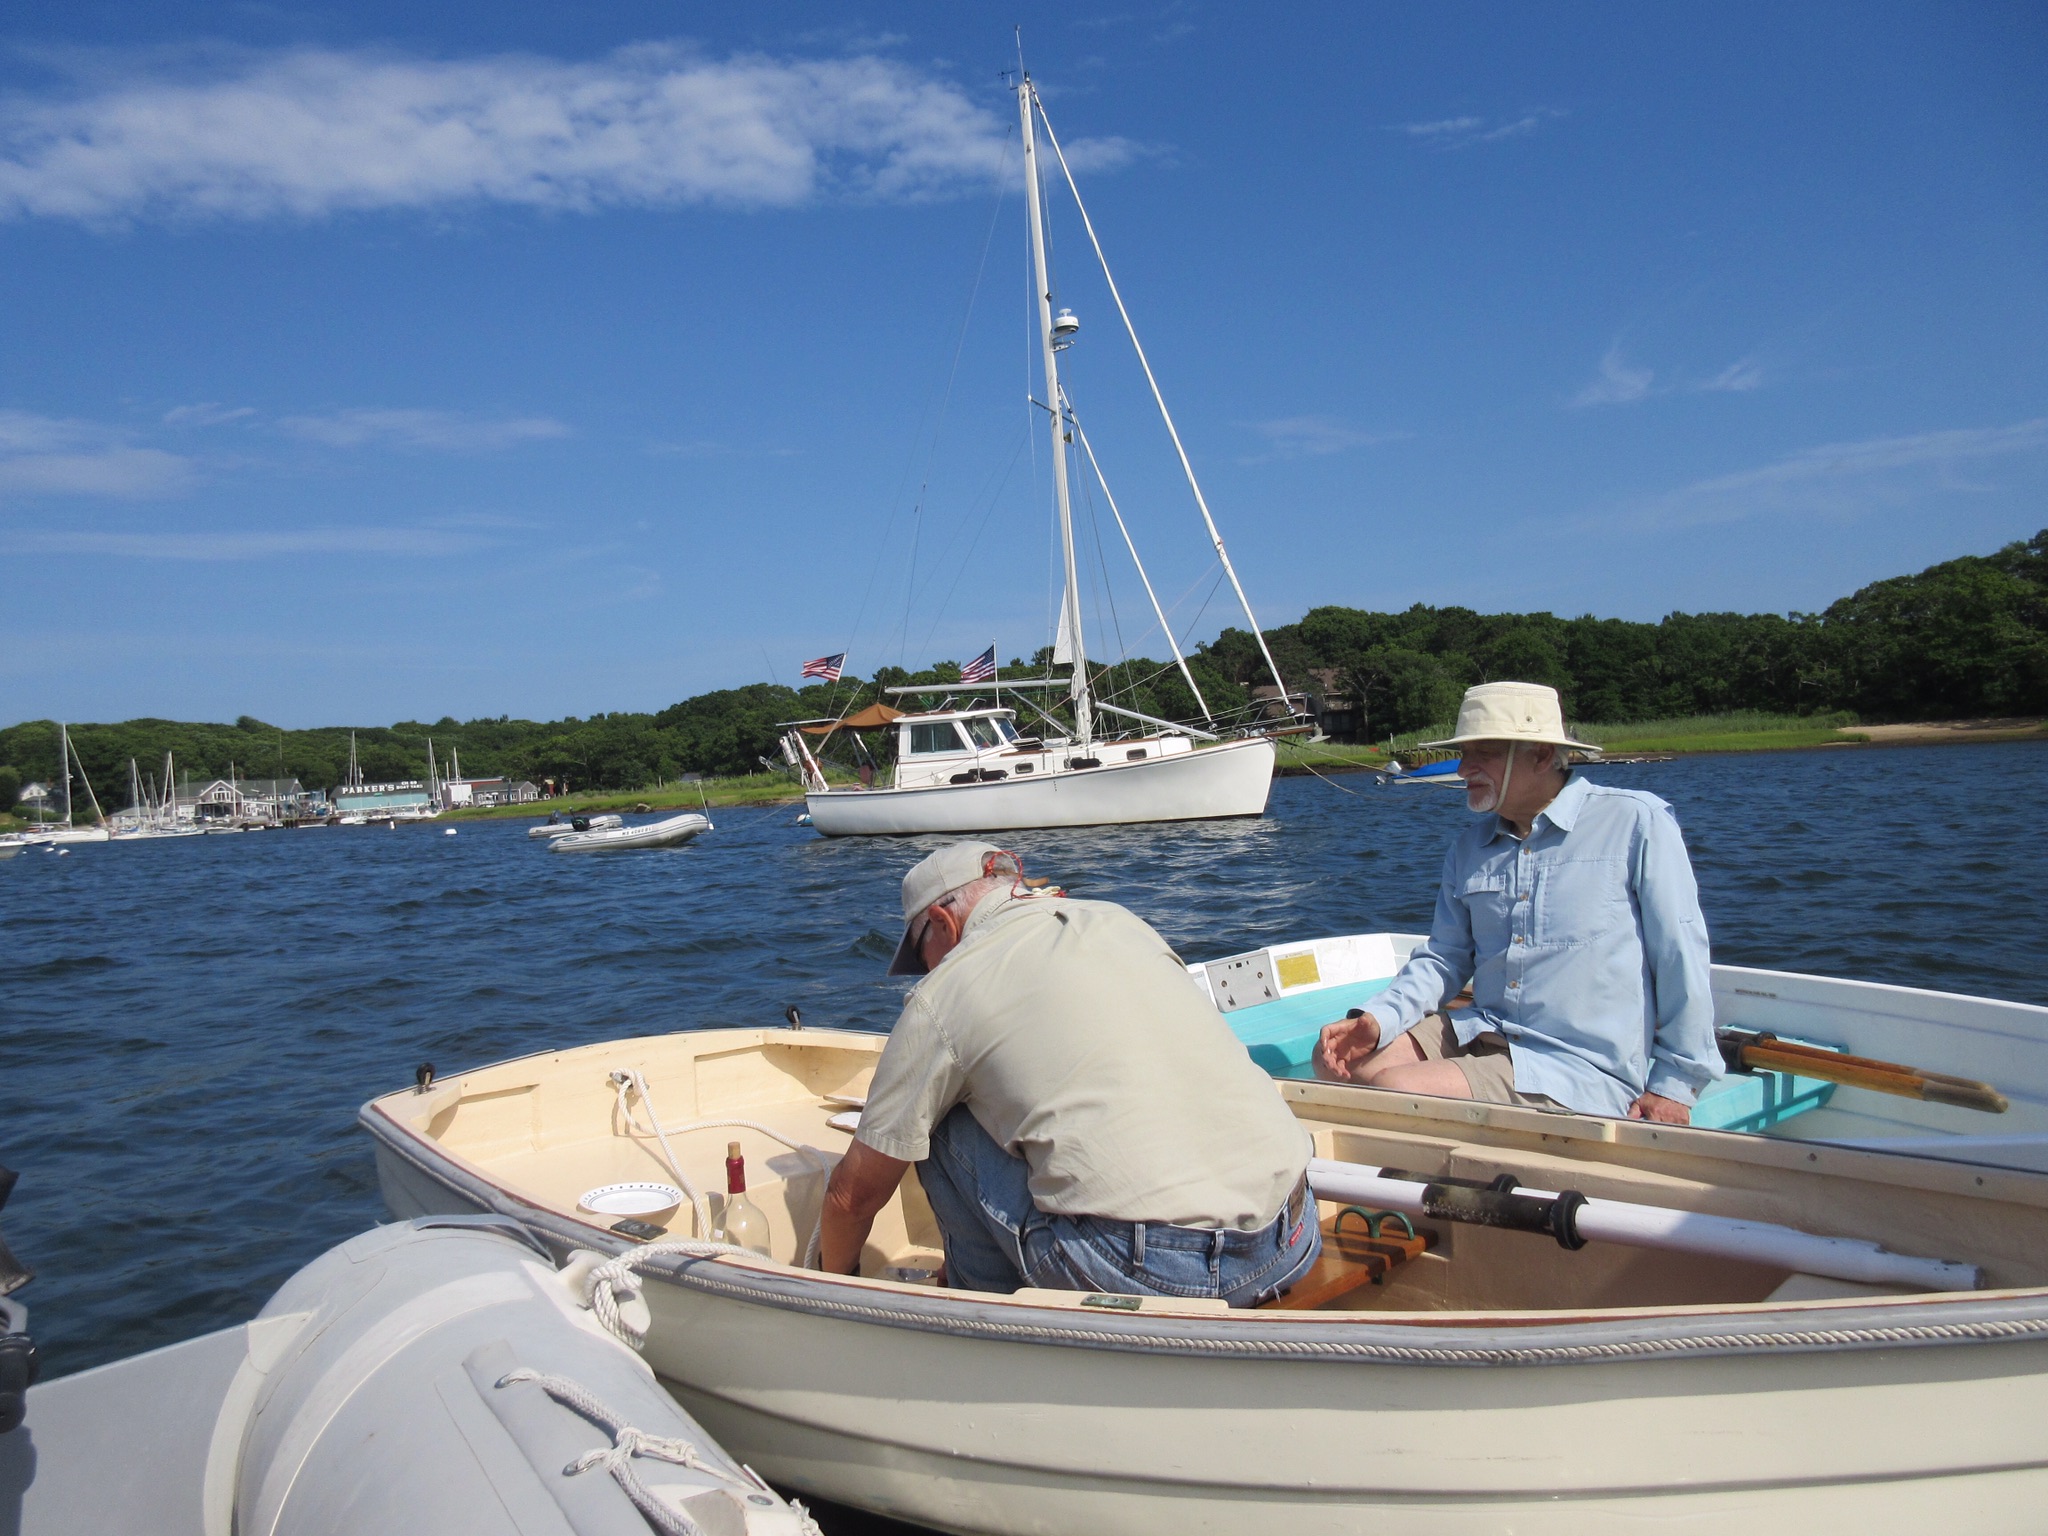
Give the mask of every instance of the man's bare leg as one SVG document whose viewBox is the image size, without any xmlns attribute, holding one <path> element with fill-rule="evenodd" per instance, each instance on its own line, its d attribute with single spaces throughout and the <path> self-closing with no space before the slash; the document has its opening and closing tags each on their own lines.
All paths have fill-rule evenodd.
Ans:
<svg viewBox="0 0 2048 1536">
<path fill-rule="evenodd" d="M 1382 1089 L 1436 1096 L 1470 1099 L 1471 1095 L 1465 1076 L 1453 1061 L 1444 1059 L 1433 1060 L 1425 1057 L 1411 1034 L 1404 1033 L 1366 1059 L 1355 1071 L 1355 1080 Z"/>
</svg>

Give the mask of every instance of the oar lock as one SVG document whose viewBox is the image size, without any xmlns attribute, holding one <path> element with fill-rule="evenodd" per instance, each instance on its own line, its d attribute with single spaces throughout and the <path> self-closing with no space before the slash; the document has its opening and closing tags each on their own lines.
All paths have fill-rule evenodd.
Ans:
<svg viewBox="0 0 2048 1536">
<path fill-rule="evenodd" d="M 1577 1190 L 1565 1190 L 1552 1197 L 1518 1193 L 1519 1180 L 1505 1172 L 1488 1181 L 1386 1168 L 1380 1171 L 1381 1178 L 1423 1185 L 1421 1199 L 1425 1214 L 1438 1219 L 1551 1236 L 1566 1250 L 1582 1249 L 1588 1240 L 1577 1229 L 1577 1214 L 1587 1203 L 1587 1197 Z"/>
</svg>

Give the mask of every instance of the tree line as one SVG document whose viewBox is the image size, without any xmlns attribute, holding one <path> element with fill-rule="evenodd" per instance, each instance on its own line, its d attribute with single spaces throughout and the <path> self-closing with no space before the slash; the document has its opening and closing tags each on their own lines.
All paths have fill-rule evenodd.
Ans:
<svg viewBox="0 0 2048 1536">
<path fill-rule="evenodd" d="M 1363 712 L 1362 735 L 1372 740 L 1448 722 L 1466 686 L 1509 677 L 1558 687 L 1572 720 L 1602 724 L 1743 710 L 1796 714 L 1851 712 L 1868 721 L 2048 713 L 2048 530 L 1986 556 L 1968 556 L 1866 586 L 1816 614 L 1673 613 L 1657 623 L 1418 605 L 1398 614 L 1325 606 L 1264 635 L 1290 688 L 1353 701 Z M 633 789 L 695 774 L 744 775 L 775 756 L 780 721 L 837 716 L 885 698 L 889 686 L 958 681 L 959 663 L 945 660 L 913 674 L 899 667 L 797 690 L 764 682 L 692 696 L 656 713 L 613 713 L 544 722 L 498 718 L 353 728 L 359 765 L 372 782 L 424 777 L 429 737 L 442 767 L 458 751 L 465 777 L 503 775 L 590 789 Z M 344 782 L 351 727 L 284 730 L 245 715 L 230 725 L 149 719 L 71 726 L 72 741 L 105 806 L 124 801 L 129 758 L 153 775 L 171 750 L 182 779 L 290 777 L 322 790 Z M 1188 668 L 1212 716 L 1241 719 L 1255 706 L 1251 690 L 1269 681 L 1253 635 L 1229 628 L 1188 658 Z M 1138 658 L 1094 671 L 1098 696 L 1160 719 L 1200 719 L 1194 694 L 1174 663 Z M 11 806 L 22 782 L 58 779 L 56 724 L 36 720 L 0 730 L 0 807 Z M 1011 661 L 1004 675 L 1043 673 L 1049 650 Z"/>
</svg>

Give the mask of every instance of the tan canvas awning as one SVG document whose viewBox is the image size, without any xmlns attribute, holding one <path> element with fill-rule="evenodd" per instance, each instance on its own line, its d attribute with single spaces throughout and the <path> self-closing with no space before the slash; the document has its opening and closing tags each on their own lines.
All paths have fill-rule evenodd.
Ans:
<svg viewBox="0 0 2048 1536">
<path fill-rule="evenodd" d="M 861 730 L 885 726 L 902 717 L 905 712 L 877 703 L 835 722 L 803 726 L 802 730 L 807 734 L 823 736 L 841 728 Z"/>
</svg>

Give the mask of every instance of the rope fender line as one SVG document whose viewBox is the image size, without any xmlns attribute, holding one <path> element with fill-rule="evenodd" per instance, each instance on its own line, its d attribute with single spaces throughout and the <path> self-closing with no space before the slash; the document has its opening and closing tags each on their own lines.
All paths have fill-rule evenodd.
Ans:
<svg viewBox="0 0 2048 1536">
<path fill-rule="evenodd" d="M 916 1331 L 1127 1352 L 1412 1365 L 1461 1366 L 1565 1365 L 1627 1362 L 1665 1357 L 1808 1353 L 1848 1349 L 2009 1343 L 2048 1338 L 2048 1316 L 1859 1328 L 1737 1332 L 1559 1345 L 1479 1347 L 1405 1345 L 1345 1340 L 1225 1338 L 1058 1327 L 1044 1324 L 936 1317 L 824 1297 L 777 1295 L 690 1266 L 663 1272 L 678 1285 L 723 1296 L 823 1316 L 837 1316 Z"/>
<path fill-rule="evenodd" d="M 707 1536 L 702 1526 L 684 1512 L 664 1502 L 641 1482 L 632 1464 L 634 1457 L 645 1457 L 683 1466 L 753 1495 L 761 1492 L 760 1484 L 705 1458 L 698 1446 L 691 1441 L 648 1433 L 632 1425 L 577 1381 L 527 1368 L 510 1371 L 495 1383 L 499 1389 L 519 1383 L 533 1383 L 549 1397 L 585 1418 L 612 1438 L 612 1446 L 591 1449 L 563 1467 L 561 1476 L 576 1476 L 599 1466 L 606 1470 L 647 1521 L 662 1536 Z M 801 1504 L 793 1505 L 806 1536 L 821 1536 L 817 1526 Z"/>
</svg>

